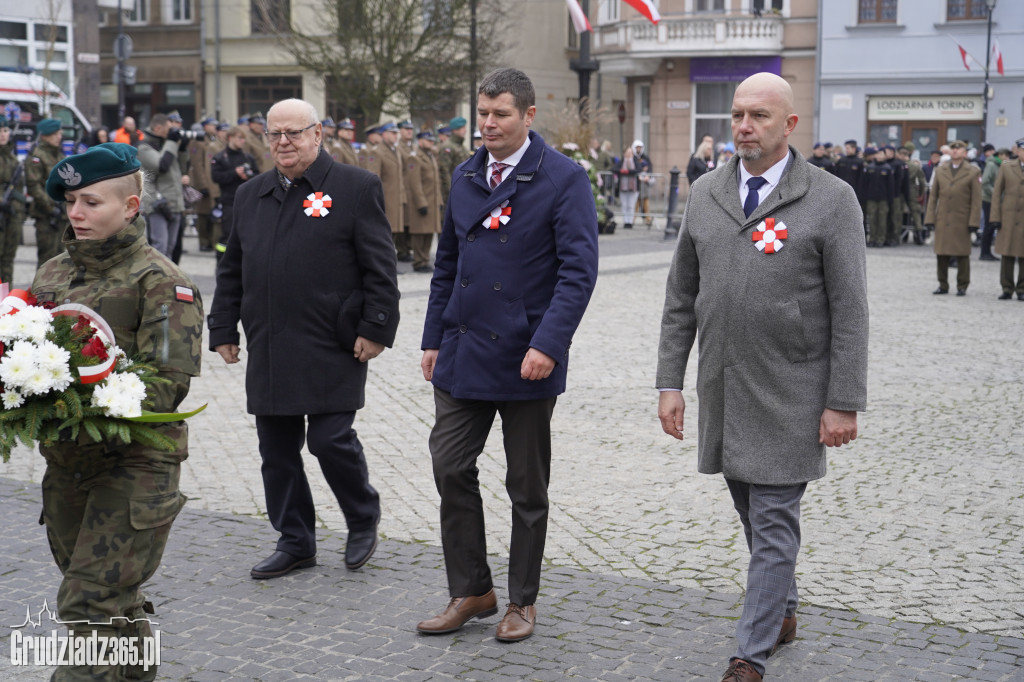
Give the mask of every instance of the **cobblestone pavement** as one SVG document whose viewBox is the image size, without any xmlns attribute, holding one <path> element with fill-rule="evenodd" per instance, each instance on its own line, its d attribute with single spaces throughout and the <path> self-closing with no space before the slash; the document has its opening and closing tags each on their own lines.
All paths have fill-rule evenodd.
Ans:
<svg viewBox="0 0 1024 682">
<path fill-rule="evenodd" d="M 250 581 L 247 569 L 272 550 L 275 537 L 265 518 L 253 419 L 244 410 L 243 364 L 227 367 L 211 352 L 184 407 L 210 403 L 206 412 L 192 420 L 191 458 L 184 464 L 182 486 L 192 501 L 175 526 L 166 560 L 150 586 L 160 613 L 167 679 L 223 680 L 348 679 L 718 679 L 730 652 L 748 555 L 722 477 L 695 474 L 696 441 L 673 441 L 658 428 L 653 377 L 664 282 L 672 250 L 656 230 L 621 231 L 601 238 L 601 272 L 591 307 L 574 342 L 568 390 L 555 407 L 550 526 L 536 637 L 510 648 L 493 641 L 494 618 L 451 637 L 419 638 L 411 626 L 446 603 L 436 503 L 426 444 L 433 413 L 432 391 L 419 375 L 419 339 L 430 277 L 402 274 L 402 320 L 396 345 L 372 363 L 365 408 L 356 422 L 383 505 L 382 546 L 368 568 L 355 574 L 342 569 L 344 522 L 312 459 L 308 460 L 322 527 L 321 566 L 278 581 Z M 831 452 L 829 477 L 810 485 L 803 504 L 804 545 L 797 568 L 802 600 L 799 639 L 769 663 L 768 679 L 1024 680 L 1023 428 L 1020 421 L 1024 303 L 998 301 L 998 263 L 974 262 L 968 297 L 934 296 L 934 258 L 929 247 L 905 246 L 868 252 L 871 319 L 869 403 L 855 444 Z M 42 459 L 21 449 L 0 471 L 7 532 L 1 542 L 0 625 L 22 621 L 25 606 L 55 598 L 58 579 L 37 521 Z M 510 523 L 498 423 L 479 464 L 500 596 Z M 194 252 L 182 261 L 211 301 L 213 258 Z M 24 246 L 15 282 L 28 283 L 35 255 Z M 37 679 L 0 661 L 0 679 Z M 685 394 L 695 421 L 695 374 L 690 375 Z"/>
</svg>

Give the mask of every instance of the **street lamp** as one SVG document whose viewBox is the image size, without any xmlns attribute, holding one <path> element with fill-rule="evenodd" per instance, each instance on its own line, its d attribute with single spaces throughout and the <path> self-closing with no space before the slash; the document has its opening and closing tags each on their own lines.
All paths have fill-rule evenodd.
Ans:
<svg viewBox="0 0 1024 682">
<path fill-rule="evenodd" d="M 987 131 L 989 92 L 990 87 L 989 72 L 991 57 L 992 14 L 996 5 L 997 0 L 985 0 L 988 11 L 987 34 L 987 42 L 984 85 L 983 98 L 983 114 L 981 134 L 981 143 L 988 142 Z"/>
</svg>

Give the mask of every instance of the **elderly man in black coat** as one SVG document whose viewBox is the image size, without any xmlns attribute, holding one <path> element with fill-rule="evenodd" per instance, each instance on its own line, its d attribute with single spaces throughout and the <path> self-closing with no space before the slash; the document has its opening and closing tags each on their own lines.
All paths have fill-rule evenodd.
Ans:
<svg viewBox="0 0 1024 682">
<path fill-rule="evenodd" d="M 275 578 L 316 564 L 313 502 L 300 453 L 306 440 L 346 518 L 349 532 L 344 561 L 349 569 L 361 568 L 376 548 L 380 507 L 378 494 L 370 484 L 363 449 L 352 427 L 356 411 L 363 406 L 368 362 L 393 343 L 399 318 L 396 261 L 379 178 L 364 170 L 335 162 L 321 147 L 322 131 L 314 106 L 294 98 L 275 104 L 268 113 L 267 135 L 275 166 L 238 188 L 229 240 L 217 270 L 216 291 L 209 319 L 210 345 L 228 364 L 239 362 L 238 321 L 242 321 L 249 357 L 246 376 L 247 410 L 255 414 L 268 514 L 280 536 L 274 553 L 251 570 L 253 579 Z"/>
</svg>

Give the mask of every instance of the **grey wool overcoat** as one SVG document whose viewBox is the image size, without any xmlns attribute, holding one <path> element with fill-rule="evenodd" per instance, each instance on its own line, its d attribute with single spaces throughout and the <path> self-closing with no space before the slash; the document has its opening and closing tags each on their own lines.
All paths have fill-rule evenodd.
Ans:
<svg viewBox="0 0 1024 682">
<path fill-rule="evenodd" d="M 698 337 L 698 471 L 709 474 L 723 473 L 726 478 L 763 485 L 794 485 L 823 477 L 826 472 L 825 448 L 819 441 L 819 423 L 824 408 L 856 412 L 866 408 L 868 325 L 863 217 L 853 189 L 834 175 L 812 166 L 790 146 L 790 160 L 780 183 L 749 217 L 745 219 L 738 192 L 738 157 L 698 179 L 691 189 L 668 281 L 659 348 L 657 387 L 682 388 L 692 344 Z M 772 253 L 756 248 L 771 218 L 777 229 L 786 228 L 781 248 Z"/>
</svg>

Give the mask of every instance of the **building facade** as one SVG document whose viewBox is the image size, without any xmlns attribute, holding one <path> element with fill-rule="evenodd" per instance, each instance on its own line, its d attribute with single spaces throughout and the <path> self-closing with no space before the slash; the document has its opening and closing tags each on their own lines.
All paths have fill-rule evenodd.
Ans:
<svg viewBox="0 0 1024 682">
<path fill-rule="evenodd" d="M 818 138 L 838 142 L 853 138 L 864 144 L 897 144 L 911 140 L 923 157 L 946 142 L 960 138 L 978 148 L 985 141 L 1004 148 L 1024 135 L 1024 4 L 1016 0 L 993 1 L 991 37 L 1001 50 L 1005 75 L 999 75 L 992 51 L 988 49 L 989 8 L 986 0 L 831 0 L 821 3 L 821 54 Z M 983 130 L 986 55 L 991 55 L 987 131 Z"/>
<path fill-rule="evenodd" d="M 661 19 L 656 26 L 619 0 L 599 0 L 593 48 L 605 77 L 618 76 L 627 83 L 626 114 L 618 146 L 622 148 L 636 138 L 644 142 L 656 172 L 676 166 L 682 170 L 704 134 L 710 134 L 716 142 L 731 141 L 730 109 L 733 94 L 738 83 L 755 72 L 768 71 L 784 77 L 794 89 L 795 110 L 801 121 L 789 142 L 806 152 L 813 142 L 818 6 L 814 0 L 662 0 L 658 3 Z"/>
</svg>

